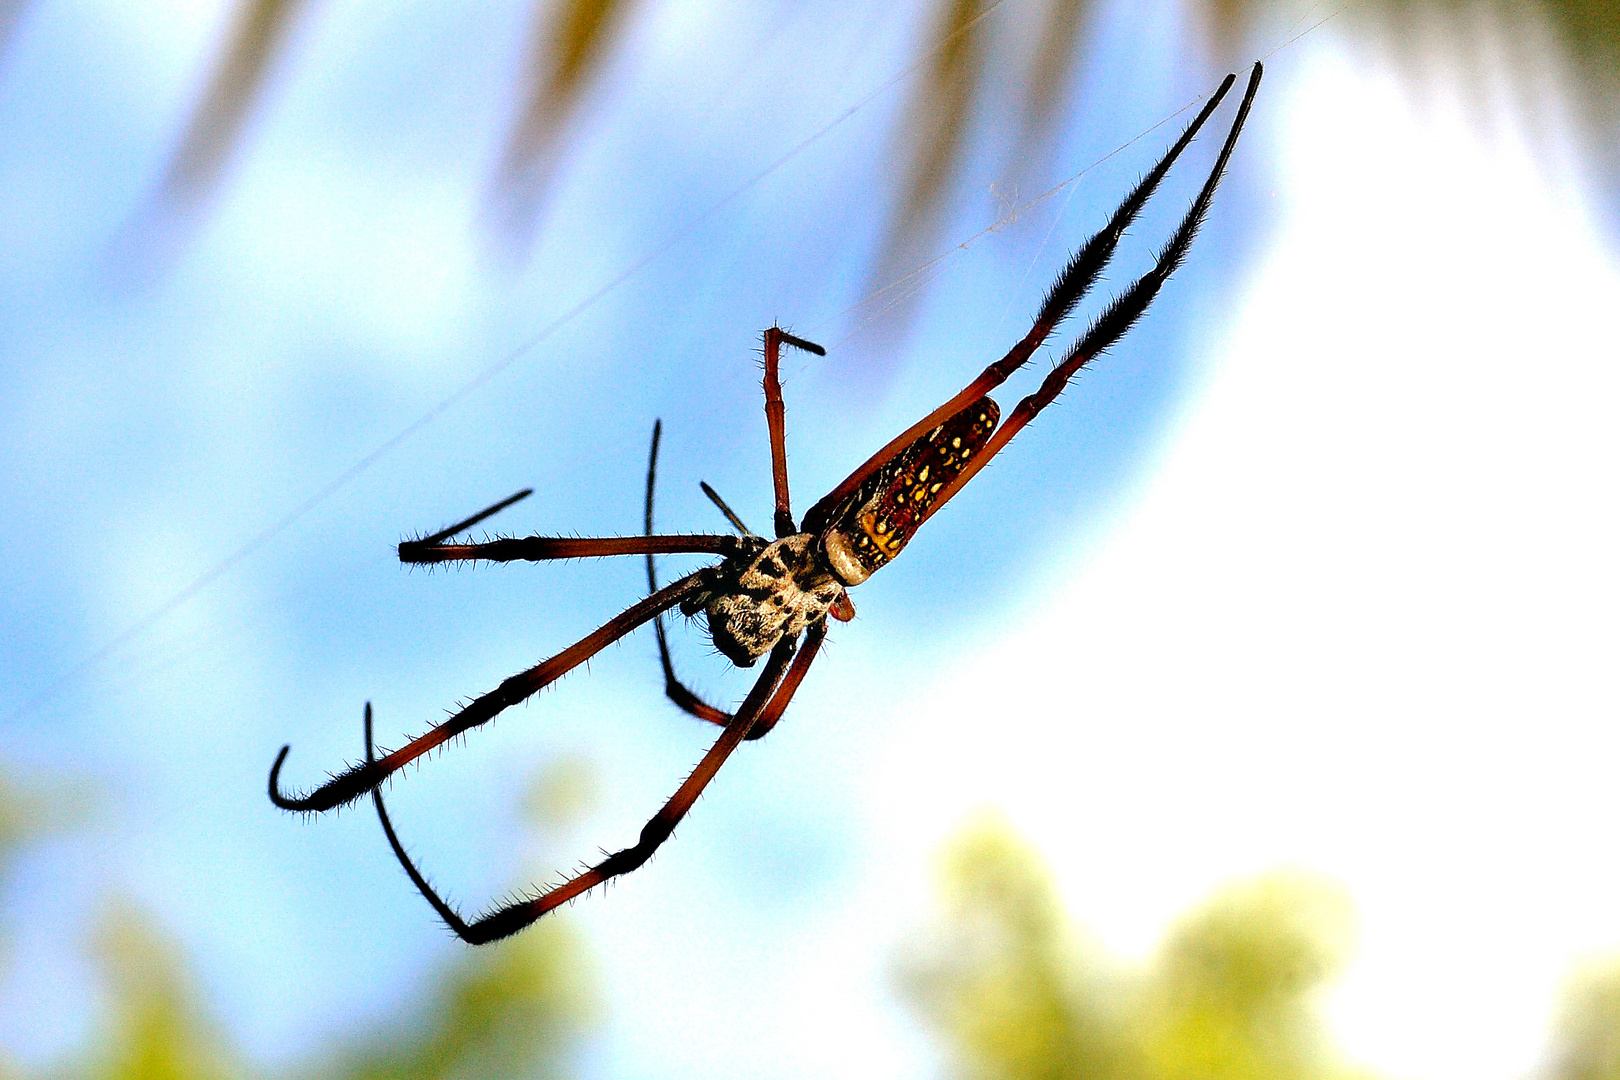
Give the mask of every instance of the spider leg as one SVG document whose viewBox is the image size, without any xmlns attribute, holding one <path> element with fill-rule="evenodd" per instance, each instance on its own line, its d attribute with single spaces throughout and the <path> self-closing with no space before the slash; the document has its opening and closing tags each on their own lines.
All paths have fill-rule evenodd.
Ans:
<svg viewBox="0 0 1620 1080">
<path fill-rule="evenodd" d="M 776 725 L 801 684 L 826 637 L 828 628 L 824 618 L 809 626 L 805 640 L 777 691 L 744 738 L 750 741 L 760 739 Z"/>
<path fill-rule="evenodd" d="M 775 529 L 778 540 L 797 533 L 791 510 L 787 472 L 785 442 L 785 407 L 778 375 L 779 351 L 783 343 L 819 356 L 825 356 L 825 350 L 820 346 L 789 334 L 777 327 L 764 330 L 764 378 L 765 406 L 771 450 L 775 504 Z"/>
<path fill-rule="evenodd" d="M 1257 62 L 1253 67 L 1241 104 L 1217 159 L 1208 178 L 1173 235 L 1159 253 L 1153 267 L 1107 307 L 1032 394 L 1021 400 L 1001 427 L 995 431 L 978 455 L 966 464 L 949 485 L 931 503 L 923 519 L 935 513 L 977 473 L 1016 433 L 1057 397 L 1072 376 L 1090 360 L 1116 343 L 1145 312 L 1164 282 L 1181 264 L 1206 214 L 1208 207 L 1246 120 L 1263 72 L 1262 65 Z"/>
<path fill-rule="evenodd" d="M 737 537 L 718 534 L 609 537 L 552 537 L 536 536 L 501 539 L 479 543 L 453 544 L 428 544 L 422 541 L 407 541 L 399 544 L 399 558 L 403 563 L 418 564 L 481 560 L 496 562 L 552 560 L 623 555 L 694 553 L 732 555 L 742 549 Z"/>
<path fill-rule="evenodd" d="M 533 493 L 533 488 L 526 488 L 482 510 L 468 518 L 436 533 L 410 543 L 426 547 L 435 545 L 483 521 L 510 506 L 526 498 Z"/>
<path fill-rule="evenodd" d="M 541 561 L 573 558 L 662 553 L 690 553 L 733 554 L 739 546 L 735 538 L 716 535 L 652 536 L 650 530 L 642 537 L 543 537 L 507 538 L 481 543 L 447 544 L 443 542 L 532 494 L 533 489 L 524 489 L 454 525 L 423 538 L 401 542 L 398 547 L 400 562 L 416 564 L 480 560 L 497 562 L 518 561 Z"/>
<path fill-rule="evenodd" d="M 700 488 L 741 535 L 748 537 L 758 537 L 724 501 L 718 493 L 704 481 L 700 481 Z"/>
<path fill-rule="evenodd" d="M 1114 254 L 1118 241 L 1178 158 L 1218 106 L 1236 79 L 1230 73 L 1170 150 L 1124 199 L 1104 227 L 1089 239 L 1071 259 L 1049 291 L 1029 333 L 1002 358 L 991 365 L 958 394 L 890 441 L 811 508 L 804 518 L 803 531 L 819 533 L 848 498 L 874 473 L 944 422 L 972 406 L 1019 369 L 1088 292 Z"/>
<path fill-rule="evenodd" d="M 726 729 L 673 796 L 643 828 L 636 844 L 617 852 L 583 872 L 533 898 L 505 905 L 468 923 L 436 893 L 406 853 L 387 816 L 379 788 L 371 792 L 390 845 L 413 883 L 444 921 L 464 941 L 478 946 L 519 932 L 550 911 L 595 886 L 642 866 L 668 837 L 730 755 L 755 725 L 780 718 L 809 664 L 810 651 L 795 658 L 794 639 L 784 638 L 775 648 L 758 680 Z M 368 761 L 372 759 L 368 723 Z"/>
<path fill-rule="evenodd" d="M 627 609 L 578 642 L 532 668 L 506 679 L 495 689 L 473 700 L 439 725 L 378 760 L 352 766 L 306 795 L 289 795 L 279 788 L 279 774 L 291 747 L 282 747 L 270 772 L 268 786 L 270 801 L 284 810 L 320 812 L 352 801 L 374 788 L 390 774 L 457 735 L 489 721 L 509 707 L 527 699 L 626 634 L 676 604 L 702 586 L 702 571 L 685 576 Z"/>
<path fill-rule="evenodd" d="M 703 701 L 700 697 L 681 682 L 675 672 L 667 640 L 666 631 L 660 614 L 654 618 L 655 633 L 665 680 L 665 695 L 680 708 L 695 717 L 722 726 L 730 722 L 733 715 Z M 652 536 L 657 459 L 661 438 L 661 421 L 656 421 L 652 437 L 649 458 L 645 505 L 644 527 L 647 535 Z M 648 552 L 646 556 L 649 594 L 657 593 L 658 587 L 654 553 Z"/>
<path fill-rule="evenodd" d="M 454 909 L 438 895 L 410 858 L 399 839 L 386 810 L 380 785 L 371 790 L 372 799 L 385 835 L 396 857 L 420 893 L 430 904 L 445 923 L 460 937 L 467 940 L 468 930 L 467 924 Z M 376 760 L 373 736 L 372 709 L 368 701 L 364 714 L 364 730 L 367 765 L 374 765 Z"/>
</svg>

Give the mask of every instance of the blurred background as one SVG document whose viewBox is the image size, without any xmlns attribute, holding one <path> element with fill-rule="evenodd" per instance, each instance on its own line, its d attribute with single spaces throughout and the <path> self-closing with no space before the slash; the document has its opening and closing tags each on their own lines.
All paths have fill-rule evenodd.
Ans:
<svg viewBox="0 0 1620 1080">
<path fill-rule="evenodd" d="M 0 1076 L 1175 1077 L 1620 1077 L 1620 803 L 1616 803 L 1620 288 L 1620 4 L 1580 2 L 924 0 L 910 4 L 221 0 L 184 4 L 0 1 L 0 781 Z M 1268 70 L 1252 119 L 1200 241 L 1147 317 L 863 589 L 780 728 L 737 754 L 654 862 L 503 945 L 473 952 L 451 938 L 397 868 L 368 809 L 304 821 L 269 806 L 263 780 L 280 745 L 300 788 L 362 754 L 361 706 L 373 701 L 385 746 L 586 633 L 645 590 L 637 559 L 409 573 L 392 547 L 530 485 L 537 494 L 489 524 L 507 534 L 639 532 L 648 434 L 662 417 L 661 528 L 718 531 L 706 479 L 757 529 L 771 516 L 757 333 L 777 320 L 830 351 L 785 362 L 790 470 L 799 511 L 1021 337 L 1049 281 L 1220 80 L 1260 58 Z M 629 842 L 714 737 L 664 700 L 652 637 L 640 633 L 392 785 L 395 821 L 432 877 L 469 912 Z M 1104 292 L 1145 270 L 1208 169 L 1218 138 L 1203 138 L 1123 245 Z M 677 662 L 700 691 L 727 704 L 745 691 L 695 627 L 675 627 Z M 1038 383 L 1046 353 L 1000 394 L 1004 410 Z"/>
</svg>

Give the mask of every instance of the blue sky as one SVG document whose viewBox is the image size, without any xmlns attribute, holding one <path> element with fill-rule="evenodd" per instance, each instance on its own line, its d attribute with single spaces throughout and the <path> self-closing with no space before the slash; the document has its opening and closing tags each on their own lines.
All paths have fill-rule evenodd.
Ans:
<svg viewBox="0 0 1620 1080">
<path fill-rule="evenodd" d="M 1213 86 L 1176 4 L 1108 7 L 1049 159 L 1021 174 L 1005 161 L 1005 102 L 989 106 L 948 230 L 953 245 L 1082 169 L 1079 181 L 941 262 L 904 348 L 881 356 L 858 304 L 889 204 L 888 149 L 903 82 L 755 184 L 761 169 L 912 64 L 922 28 L 918 11 L 654 5 L 578 116 L 537 249 L 521 274 L 488 259 L 477 210 L 508 119 L 527 6 L 324 3 L 309 12 L 218 198 L 164 271 L 147 281 L 108 266 L 118 236 L 162 173 L 229 13 L 226 6 L 34 5 L 0 64 L 0 403 L 1 564 L 0 751 L 12 767 L 89 777 L 104 794 L 92 829 L 31 856 L 5 900 L 15 957 L 0 1038 L 32 1060 L 63 1053 L 84 1033 L 82 929 L 109 891 L 133 892 L 197 958 L 211 1000 L 254 1053 L 281 1062 L 399 1001 L 452 944 L 402 878 L 366 813 L 299 822 L 266 804 L 263 773 L 284 741 L 290 782 L 307 783 L 360 752 L 360 705 L 374 701 L 385 745 L 583 634 L 640 595 L 635 560 L 413 574 L 392 561 L 392 544 L 529 485 L 537 494 L 499 520 L 502 531 L 610 534 L 637 530 L 648 433 L 664 419 L 659 520 L 671 530 L 719 527 L 696 482 L 707 479 L 757 528 L 769 520 L 769 471 L 754 349 L 773 320 L 830 348 L 785 366 L 791 475 L 801 510 L 884 440 L 950 394 L 1020 335 L 1055 269 L 1173 137 L 1173 123 L 1132 141 Z M 1532 1065 L 1557 980 L 1579 954 L 1620 943 L 1620 879 L 1598 857 L 1615 696 L 1600 672 L 1613 653 L 1613 344 L 1597 318 L 1620 290 L 1564 128 L 1532 140 L 1502 111 L 1482 122 L 1441 90 L 1419 109 L 1391 71 L 1328 27 L 1279 52 L 1208 229 L 1150 317 L 866 587 L 782 728 L 738 757 L 651 866 L 569 910 L 599 956 L 609 1009 L 593 1075 L 861 1075 L 926 1075 L 931 1057 L 889 990 L 893 949 L 927 913 L 928 856 L 975 805 L 999 805 L 1047 851 L 1080 917 L 1121 953 L 1146 951 L 1171 917 L 1230 876 L 1292 861 L 1340 876 L 1364 910 L 1363 954 L 1333 1012 L 1351 1049 L 1401 1075 L 1513 1075 Z M 394 786 L 399 822 L 437 878 L 471 908 L 519 883 L 536 855 L 515 807 L 536 768 L 567 753 L 596 763 L 602 802 L 559 866 L 630 839 L 711 738 L 661 699 L 651 638 L 639 635 Z M 1465 935 L 1484 926 L 1512 941 L 1515 992 L 1479 1057 L 1390 1016 L 1395 986 L 1470 1004 Z M 91 664 L 100 649 L 449 399 L 453 403 L 165 617 Z M 1122 249 L 1117 286 L 1170 230 L 1212 151 L 1206 139 Z M 694 683 L 723 699 L 743 692 L 695 632 L 676 635 Z M 642 268 L 553 330 L 557 318 L 655 252 Z M 1461 853 L 1437 870 L 1401 837 Z"/>
</svg>

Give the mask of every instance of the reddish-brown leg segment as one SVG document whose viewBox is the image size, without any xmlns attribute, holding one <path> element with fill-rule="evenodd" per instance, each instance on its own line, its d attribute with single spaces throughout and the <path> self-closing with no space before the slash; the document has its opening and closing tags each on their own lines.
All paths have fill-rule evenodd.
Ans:
<svg viewBox="0 0 1620 1080">
<path fill-rule="evenodd" d="M 446 544 L 445 540 L 473 526 L 532 494 L 532 489 L 524 489 L 462 521 L 427 537 L 400 542 L 397 553 L 402 562 L 416 564 L 482 560 L 495 562 L 556 560 L 573 558 L 685 553 L 733 554 L 740 548 L 736 538 L 722 535 L 651 536 L 650 531 L 644 536 L 590 538 L 537 536 L 501 539 L 482 543 Z"/>
<path fill-rule="evenodd" d="M 1165 157 L 1140 181 L 1103 228 L 1076 253 L 1049 292 L 1028 334 L 963 390 L 885 445 L 810 509 L 804 518 L 803 531 L 819 533 L 867 478 L 947 420 L 973 405 L 1018 370 L 1082 299 L 1111 258 L 1121 236 L 1179 156 L 1208 119 L 1235 81 L 1235 76 L 1229 75 Z M 943 498 L 932 506 L 936 511 Z"/>
<path fill-rule="evenodd" d="M 696 591 L 701 585 L 701 573 L 693 573 L 652 594 L 560 653 L 527 670 L 503 681 L 496 689 L 477 698 L 441 724 L 380 759 L 351 767 L 305 796 L 287 795 L 279 789 L 279 773 L 291 747 L 284 745 L 273 764 L 268 783 L 270 800 L 281 809 L 301 811 L 324 811 L 360 797 L 398 769 L 459 734 L 487 722 L 506 709 L 530 697 L 612 643 Z"/>
<path fill-rule="evenodd" d="M 520 931 L 550 911 L 599 884 L 640 867 L 669 836 L 736 747 L 756 724 L 773 723 L 782 715 L 815 654 L 808 648 L 794 658 L 794 641 L 784 638 L 774 649 L 757 682 L 721 736 L 662 809 L 644 826 L 635 845 L 621 850 L 586 871 L 532 899 L 509 904 L 468 923 L 436 893 L 410 859 L 389 820 L 379 788 L 372 788 L 373 800 L 389 843 L 413 883 L 445 922 L 462 940 L 475 945 L 498 940 Z M 368 706 L 367 723 L 368 764 L 376 761 L 371 747 Z"/>
<path fill-rule="evenodd" d="M 789 703 L 796 693 L 826 637 L 828 626 L 823 618 L 811 625 L 806 632 L 805 639 L 778 690 L 744 738 L 750 741 L 760 739 L 772 730 L 784 713 Z"/>
<path fill-rule="evenodd" d="M 399 546 L 401 562 L 419 564 L 479 560 L 498 562 L 519 561 L 540 561 L 592 557 L 692 553 L 705 553 L 725 556 L 737 553 L 740 547 L 736 536 L 693 534 L 683 535 L 608 537 L 524 537 L 463 544 L 442 544 L 419 548 L 403 543 Z"/>
<path fill-rule="evenodd" d="M 776 327 L 764 330 L 764 380 L 765 406 L 772 459 L 776 535 L 778 539 L 793 535 L 797 532 L 791 510 L 786 461 L 785 438 L 785 407 L 778 375 L 780 346 L 786 344 L 820 356 L 825 356 L 825 350 L 820 346 L 789 334 Z"/>
</svg>

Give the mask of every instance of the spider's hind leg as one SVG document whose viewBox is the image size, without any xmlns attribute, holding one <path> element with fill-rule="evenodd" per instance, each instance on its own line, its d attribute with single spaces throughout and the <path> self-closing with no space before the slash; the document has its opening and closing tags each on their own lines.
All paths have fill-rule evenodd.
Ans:
<svg viewBox="0 0 1620 1080">
<path fill-rule="evenodd" d="M 385 807 L 380 784 L 371 791 L 374 806 L 386 837 L 397 859 L 418 891 L 430 904 L 449 928 L 465 941 L 472 943 L 474 939 L 466 922 L 436 891 L 416 866 L 406 851 L 393 826 Z M 372 705 L 367 701 L 364 714 L 364 733 L 367 765 L 375 765 L 376 757 L 373 736 Z"/>
<path fill-rule="evenodd" d="M 1252 69 L 1241 103 L 1210 173 L 1169 241 L 1160 250 L 1152 267 L 1109 304 L 1033 393 L 1022 399 L 980 452 L 949 483 L 930 505 L 927 514 L 933 514 L 973 478 L 982 467 L 1044 408 L 1052 403 L 1079 369 L 1117 342 L 1144 314 L 1166 280 L 1182 263 L 1203 221 L 1248 116 L 1263 73 L 1262 63 L 1256 62 Z"/>
<path fill-rule="evenodd" d="M 816 649 L 795 650 L 795 639 L 785 638 L 779 642 L 737 714 L 691 774 L 641 830 L 636 843 L 613 854 L 578 875 L 531 898 L 504 905 L 468 923 L 437 894 L 408 857 L 387 816 L 380 793 L 373 789 L 373 800 L 393 851 L 412 881 L 444 921 L 462 940 L 475 945 L 488 943 L 517 933 L 560 905 L 609 880 L 639 868 L 666 841 L 723 764 L 752 728 L 772 726 L 782 715 L 809 668 Z M 368 760 L 375 759 L 368 736 Z"/>
</svg>

